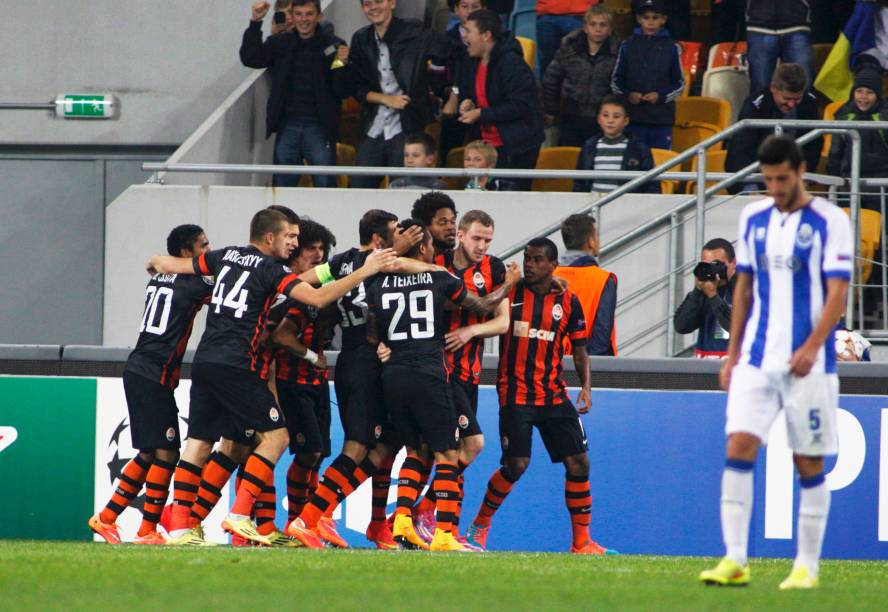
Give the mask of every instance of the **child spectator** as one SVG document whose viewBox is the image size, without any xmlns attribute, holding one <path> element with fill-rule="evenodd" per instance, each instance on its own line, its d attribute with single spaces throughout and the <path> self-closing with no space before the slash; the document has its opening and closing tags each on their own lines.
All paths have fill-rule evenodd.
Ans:
<svg viewBox="0 0 888 612">
<path fill-rule="evenodd" d="M 614 16 L 610 9 L 601 3 L 588 9 L 585 14 L 583 27 L 567 35 L 548 67 L 542 79 L 544 118 L 546 124 L 551 125 L 557 122 L 559 127 L 558 146 L 582 146 L 590 137 L 601 134 L 597 122 L 598 108 L 601 100 L 611 93 L 611 78 L 616 62 L 619 43 L 612 33 Z"/>
<path fill-rule="evenodd" d="M 642 142 L 624 133 L 629 123 L 628 105 L 617 96 L 607 96 L 601 103 L 598 116 L 598 121 L 603 136 L 595 136 L 586 141 L 578 159 L 577 170 L 627 171 L 644 171 L 654 168 L 652 155 L 649 147 Z M 574 192 L 593 192 L 606 193 L 614 190 L 626 181 L 611 179 L 596 179 L 594 180 L 575 180 L 574 185 Z M 634 191 L 638 193 L 660 193 L 659 182 L 653 181 L 644 184 Z"/>
<path fill-rule="evenodd" d="M 498 155 L 496 150 L 493 146 L 482 140 L 476 140 L 466 145 L 464 152 L 464 169 L 492 169 L 496 168 Z M 514 183 L 505 179 L 478 176 L 470 179 L 467 183 L 465 189 L 470 190 L 497 191 L 510 191 L 515 189 Z"/>
<path fill-rule="evenodd" d="M 614 93 L 627 96 L 632 124 L 629 128 L 629 133 L 652 148 L 671 149 L 672 141 L 672 129 L 675 119 L 675 99 L 683 92 L 684 84 L 680 61 L 680 49 L 664 28 L 667 21 L 666 11 L 662 0 L 633 0 L 633 6 L 639 26 L 631 37 L 620 46 L 617 62 L 613 75 L 612 86 Z"/>
<path fill-rule="evenodd" d="M 408 135 L 405 140 L 404 149 L 404 166 L 408 168 L 436 168 L 436 152 L 437 146 L 435 140 L 428 134 L 421 132 Z M 399 177 L 389 184 L 389 189 L 410 189 L 443 190 L 447 189 L 447 185 L 439 179 L 434 177 L 415 176 Z"/>
<path fill-rule="evenodd" d="M 888 119 L 888 106 L 882 99 L 882 71 L 877 61 L 861 63 L 859 58 L 851 98 L 836 112 L 835 119 L 839 121 L 883 121 Z M 888 136 L 884 130 L 860 130 L 861 146 L 861 177 L 876 178 L 888 176 Z M 849 178 L 851 169 L 851 148 L 845 137 L 834 134 L 828 160 L 827 174 Z M 880 210 L 878 197 L 867 196 L 862 199 L 861 204 L 866 208 Z M 871 56 L 862 55 L 867 59 Z"/>
</svg>

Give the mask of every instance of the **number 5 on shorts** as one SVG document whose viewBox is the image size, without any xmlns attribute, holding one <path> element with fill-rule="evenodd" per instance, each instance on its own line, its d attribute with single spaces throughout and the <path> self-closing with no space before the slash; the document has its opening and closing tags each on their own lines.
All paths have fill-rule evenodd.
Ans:
<svg viewBox="0 0 888 612">
<path fill-rule="evenodd" d="M 812 431 L 815 431 L 819 429 L 821 424 L 820 413 L 820 409 L 809 409 L 809 426 Z"/>
</svg>

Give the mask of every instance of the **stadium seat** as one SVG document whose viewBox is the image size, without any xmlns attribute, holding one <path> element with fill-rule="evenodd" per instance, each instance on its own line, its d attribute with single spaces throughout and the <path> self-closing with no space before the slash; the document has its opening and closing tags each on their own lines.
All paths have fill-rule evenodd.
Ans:
<svg viewBox="0 0 888 612">
<path fill-rule="evenodd" d="M 537 63 L 536 58 L 536 52 L 537 46 L 535 40 L 521 36 L 516 36 L 516 38 L 521 45 L 525 61 L 531 69 L 531 70 L 536 71 L 536 67 Z"/>
<path fill-rule="evenodd" d="M 707 97 L 723 99 L 729 102 L 731 108 L 730 123 L 736 122 L 743 104 L 749 95 L 750 81 L 748 70 L 743 68 L 725 66 L 705 71 L 703 77 L 702 96 Z"/>
<path fill-rule="evenodd" d="M 672 131 L 673 137 L 672 150 L 680 153 L 690 148 L 716 134 L 720 131 L 718 126 L 708 123 L 694 121 L 675 125 Z M 710 147 L 710 150 L 718 150 L 722 149 L 722 143 L 720 142 Z"/>
<path fill-rule="evenodd" d="M 845 104 L 845 101 L 835 101 L 837 102 L 832 102 L 825 107 L 823 115 L 823 119 L 826 121 L 834 120 L 836 112 Z M 832 134 L 825 134 L 823 139 L 824 143 L 822 153 L 822 157 L 828 157 L 832 142 Z M 825 163 L 821 163 L 821 166 L 825 167 Z"/>
<path fill-rule="evenodd" d="M 454 147 L 448 153 L 445 162 L 445 167 L 450 168 L 463 168 L 463 162 L 465 147 Z M 458 177 L 447 177 L 442 180 L 448 185 L 448 189 L 455 190 L 460 190 L 464 188 L 466 182 L 464 178 Z"/>
<path fill-rule="evenodd" d="M 676 99 L 676 114 L 675 123 L 679 125 L 695 121 L 699 121 L 716 125 L 720 131 L 726 129 L 730 124 L 731 107 L 730 103 L 723 99 L 698 96 L 689 97 Z"/>
<path fill-rule="evenodd" d="M 727 42 L 719 43 L 710 48 L 707 66 L 707 71 L 715 68 L 731 66 L 734 67 L 746 67 L 746 61 L 745 57 L 748 51 L 747 44 L 744 40 L 736 42 Z"/>
<path fill-rule="evenodd" d="M 651 151 L 653 159 L 654 165 L 658 166 L 678 156 L 678 154 L 674 151 L 656 148 L 652 148 Z M 671 180 L 660 180 L 661 192 L 668 195 L 674 194 L 678 191 L 679 181 Z M 680 166 L 669 168 L 666 171 L 680 171 Z"/>
<path fill-rule="evenodd" d="M 706 172 L 725 172 L 725 162 L 727 155 L 727 151 L 723 150 L 709 150 L 706 155 Z M 697 187 L 697 181 L 688 181 L 685 191 L 688 194 L 695 194 Z M 696 156 L 692 158 L 690 172 L 696 172 L 698 167 L 698 159 Z M 711 181 L 707 180 L 706 183 L 707 189 L 715 184 L 719 181 L 713 180 Z M 728 195 L 728 191 L 724 189 L 719 191 L 716 195 Z"/>
<path fill-rule="evenodd" d="M 343 100 L 342 105 L 342 114 L 340 124 L 340 141 L 355 147 L 359 144 L 361 136 L 360 129 L 360 122 L 361 106 L 355 98 L 350 97 Z"/>
<path fill-rule="evenodd" d="M 682 51 L 681 56 L 681 66 L 686 79 L 686 89 L 687 93 L 684 95 L 689 95 L 690 88 L 696 80 L 700 67 L 700 59 L 703 43 L 686 41 L 679 41 L 678 43 Z"/>
<path fill-rule="evenodd" d="M 521 36 L 532 40 L 536 40 L 536 2 L 523 2 L 519 1 L 515 3 L 515 7 L 510 16 L 509 23 L 510 30 L 516 37 Z"/>
<path fill-rule="evenodd" d="M 679 97 L 682 98 L 686 98 L 690 96 L 693 79 L 692 77 L 686 69 L 682 68 L 682 73 L 684 85 L 682 92 Z"/>
<path fill-rule="evenodd" d="M 860 259 L 857 263 L 857 282 L 864 282 L 869 279 L 873 266 L 872 262 L 875 258 L 876 250 L 880 247 L 882 230 L 881 216 L 879 212 L 861 208 L 859 217 L 860 227 Z M 842 208 L 846 213 L 850 216 L 850 208 Z"/>
<path fill-rule="evenodd" d="M 536 165 L 537 170 L 576 169 L 577 163 L 581 149 L 577 147 L 548 147 L 540 150 Z M 573 179 L 533 179 L 531 191 L 550 192 L 571 192 L 573 188 Z"/>
</svg>

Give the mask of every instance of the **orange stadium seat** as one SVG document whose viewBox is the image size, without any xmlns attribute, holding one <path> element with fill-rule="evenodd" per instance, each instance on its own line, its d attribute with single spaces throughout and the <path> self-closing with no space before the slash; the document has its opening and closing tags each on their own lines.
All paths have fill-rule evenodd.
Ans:
<svg viewBox="0 0 888 612">
<path fill-rule="evenodd" d="M 832 102 L 825 107 L 823 115 L 823 119 L 826 121 L 830 121 L 835 119 L 836 112 L 845 104 L 845 101 L 841 101 Z M 821 158 L 826 158 L 828 157 L 832 142 L 832 134 L 825 134 L 823 139 L 824 141 Z M 825 169 L 825 161 L 821 160 L 818 170 Z"/>
<path fill-rule="evenodd" d="M 672 149 L 677 152 L 682 152 L 690 148 L 716 134 L 720 131 L 718 126 L 708 123 L 694 121 L 675 125 L 672 131 L 673 136 Z M 722 143 L 720 142 L 712 146 L 709 150 L 717 150 L 722 148 Z"/>
<path fill-rule="evenodd" d="M 872 270 L 876 252 L 880 245 L 882 232 L 881 216 L 879 212 L 861 208 L 859 217 L 860 229 L 860 258 L 857 262 L 857 273 L 856 282 L 864 282 L 869 279 Z M 850 208 L 843 208 L 846 214 L 850 216 Z"/>
<path fill-rule="evenodd" d="M 536 50 L 537 46 L 534 40 L 520 36 L 515 37 L 521 45 L 525 61 L 532 71 L 536 69 Z"/>
<path fill-rule="evenodd" d="M 548 147 L 540 150 L 535 169 L 542 170 L 549 170 L 564 169 L 571 170 L 576 168 L 581 149 L 577 147 Z M 573 179 L 534 179 L 532 183 L 532 191 L 551 192 L 569 192 L 573 190 Z"/>
<path fill-rule="evenodd" d="M 337 166 L 354 166 L 356 157 L 356 149 L 352 146 L 337 141 L 336 146 Z M 348 188 L 350 179 L 347 175 L 337 176 L 337 187 L 342 188 Z M 310 175 L 302 175 L 298 187 L 312 187 L 313 183 Z"/>
<path fill-rule="evenodd" d="M 696 80 L 700 66 L 700 58 L 703 45 L 699 42 L 679 41 L 678 43 L 681 49 L 681 66 L 686 79 L 690 83 L 686 83 L 686 91 L 690 92 L 690 87 Z"/>
<path fill-rule="evenodd" d="M 730 124 L 731 107 L 730 103 L 723 99 L 700 96 L 689 97 L 676 99 L 676 114 L 675 123 L 679 125 L 696 121 L 716 125 L 720 131 L 726 129 Z"/>
<path fill-rule="evenodd" d="M 709 150 L 706 155 L 706 172 L 725 172 L 725 164 L 727 153 L 725 150 Z M 686 193 L 691 194 L 696 194 L 697 181 L 688 181 L 686 189 Z M 690 171 L 696 173 L 698 165 L 698 158 L 696 156 L 692 159 Z M 708 189 L 719 181 L 714 180 L 705 182 Z M 715 195 L 728 195 L 727 190 L 722 189 Z"/>
<path fill-rule="evenodd" d="M 741 59 L 741 56 L 745 56 L 748 52 L 747 43 L 744 41 L 728 42 L 719 43 L 710 48 L 707 66 L 707 70 L 727 66 L 743 66 L 745 63 L 745 59 Z"/>
<path fill-rule="evenodd" d="M 678 153 L 674 151 L 656 148 L 652 148 L 651 151 L 653 159 L 654 165 L 658 166 L 678 156 Z M 679 181 L 671 180 L 660 180 L 661 193 L 669 195 L 676 193 L 679 186 Z M 666 169 L 669 171 L 674 171 L 676 172 L 681 170 L 680 165 Z"/>
<path fill-rule="evenodd" d="M 450 149 L 446 157 L 445 164 L 445 168 L 463 168 L 463 160 L 465 151 L 465 147 L 456 147 L 451 149 Z M 448 177 L 443 180 L 451 190 L 460 190 L 464 188 L 465 184 L 465 179 L 458 177 Z"/>
</svg>

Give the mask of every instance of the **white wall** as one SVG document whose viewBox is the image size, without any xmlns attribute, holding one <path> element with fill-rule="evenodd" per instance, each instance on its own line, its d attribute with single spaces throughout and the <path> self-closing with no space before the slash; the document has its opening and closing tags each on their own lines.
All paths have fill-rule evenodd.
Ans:
<svg viewBox="0 0 888 612">
<path fill-rule="evenodd" d="M 132 187 L 107 208 L 105 237 L 104 345 L 127 346 L 134 344 L 141 313 L 146 276 L 142 267 L 150 254 L 163 252 L 166 235 L 172 227 L 182 223 L 197 223 L 206 229 L 213 248 L 246 243 L 249 219 L 259 209 L 273 203 L 284 204 L 327 225 L 337 237 L 339 251 L 358 244 L 357 221 L 366 210 L 381 207 L 402 217 L 408 215 L 413 202 L 421 193 L 412 191 L 279 189 L 250 187 L 221 187 L 140 185 Z M 586 194 L 452 192 L 459 212 L 481 207 L 496 219 L 496 236 L 490 252 L 498 253 L 516 241 L 530 238 L 538 229 L 587 205 L 592 200 Z M 604 265 L 619 276 L 619 296 L 626 296 L 668 271 L 665 237 L 661 237 L 634 252 Z M 670 209 L 684 198 L 680 196 L 653 196 L 631 195 L 606 206 L 602 212 L 602 239 L 603 245 L 636 226 L 641 220 Z M 645 300 L 618 310 L 618 342 L 631 338 L 668 314 L 665 288 Z M 707 218 L 707 238 L 722 236 L 733 238 L 741 200 L 716 209 Z M 631 354 L 638 356 L 664 356 L 665 337 L 653 337 L 632 347 Z M 693 222 L 682 229 L 685 260 L 693 258 Z M 200 323 L 195 329 L 192 345 L 203 329 Z M 559 236 L 552 237 L 562 247 Z M 691 289 L 689 283 L 681 292 Z"/>
</svg>

